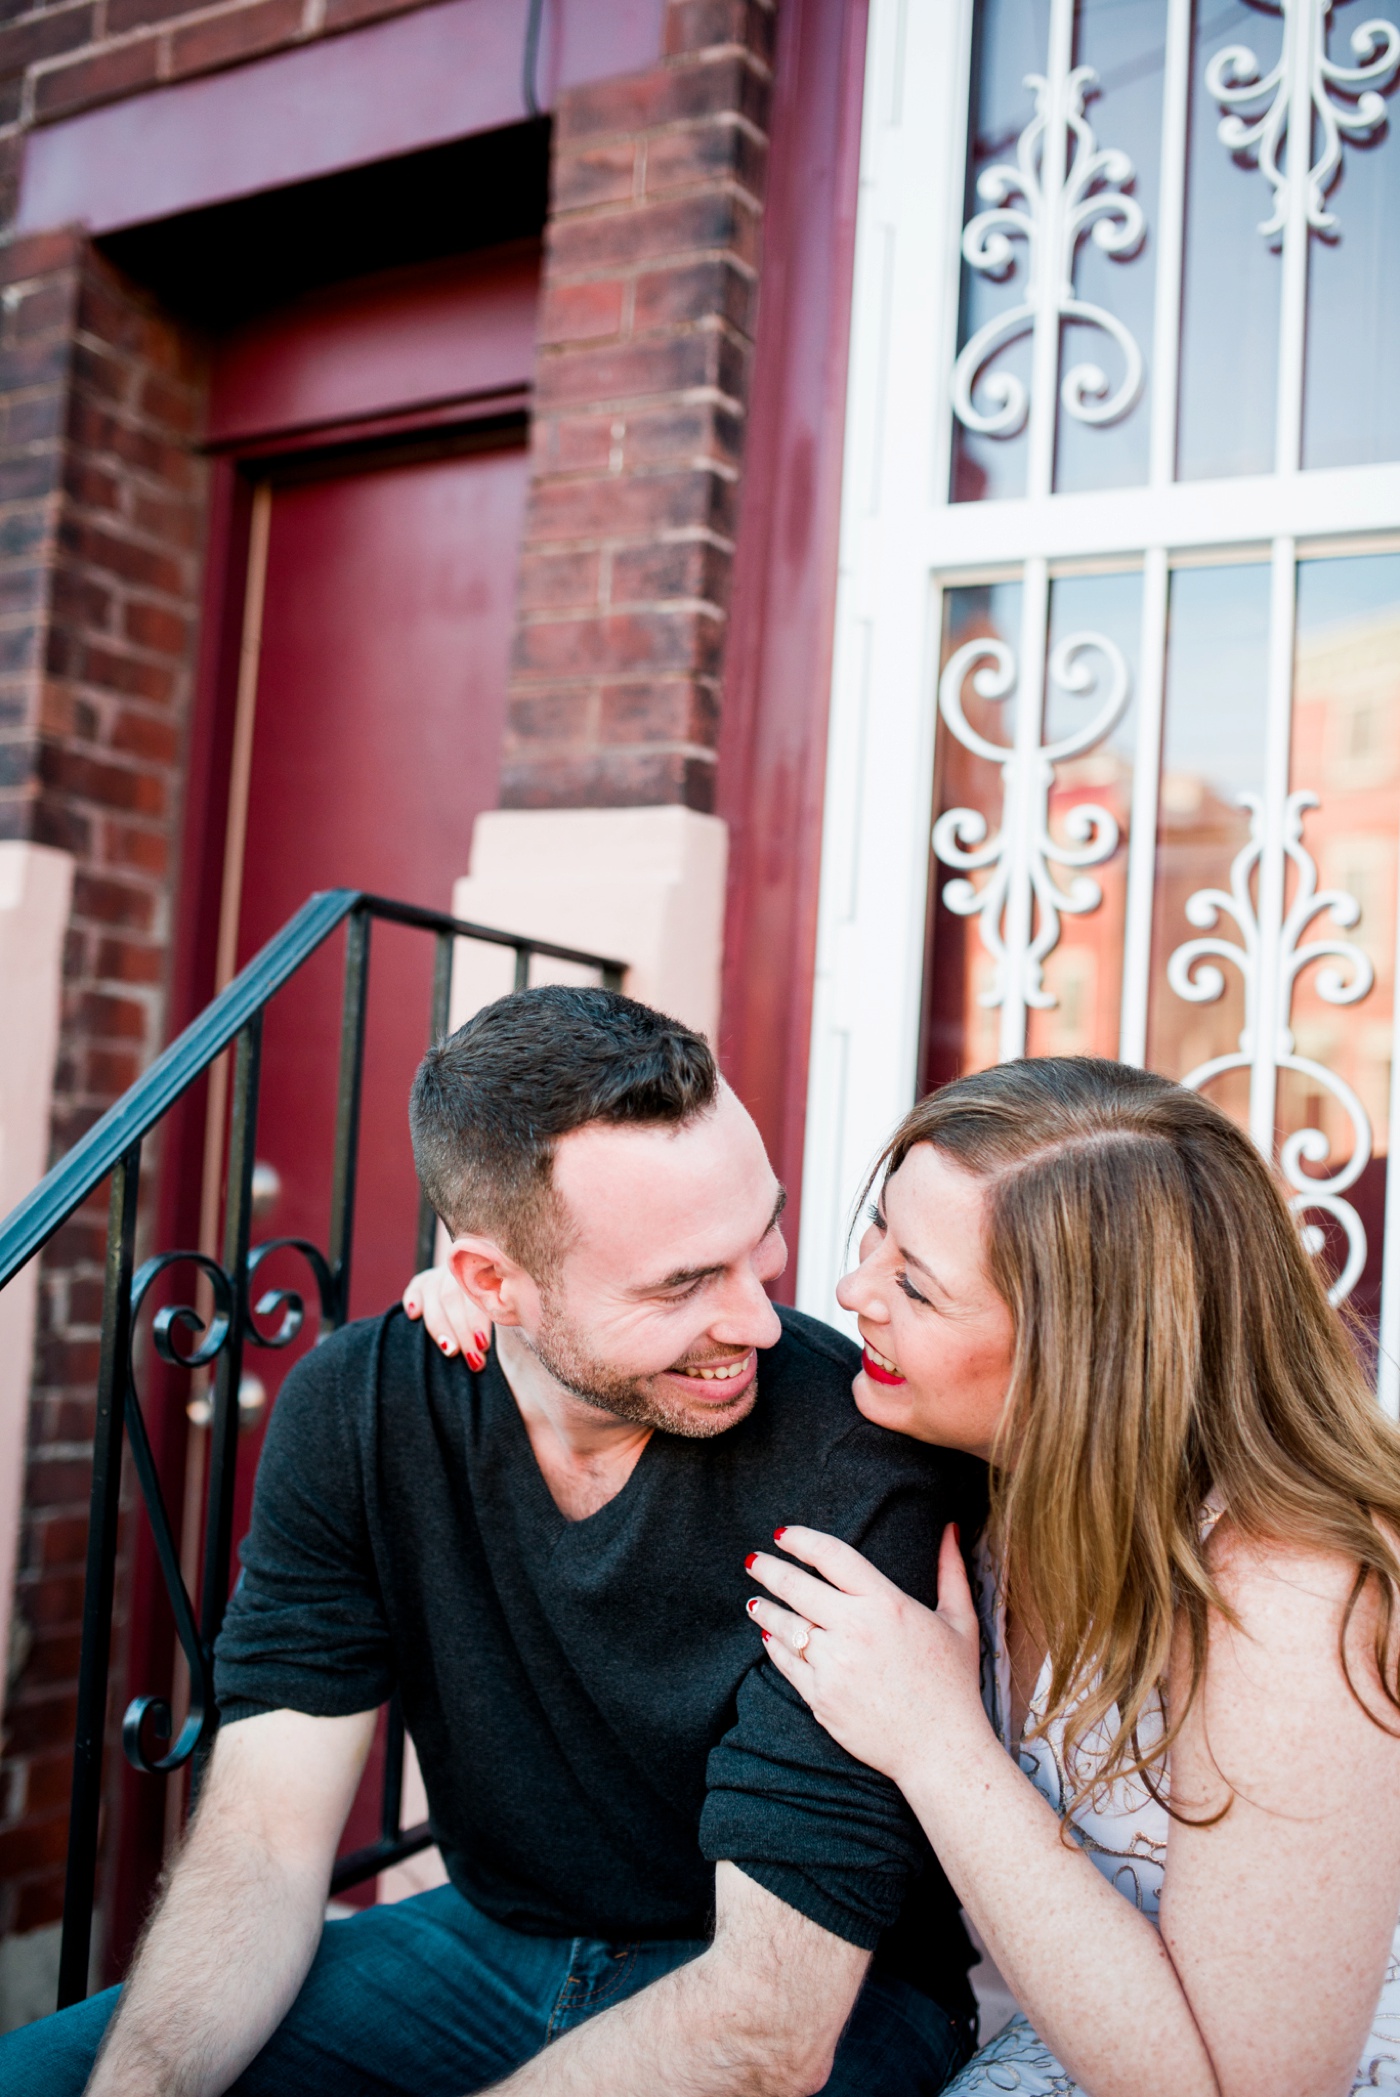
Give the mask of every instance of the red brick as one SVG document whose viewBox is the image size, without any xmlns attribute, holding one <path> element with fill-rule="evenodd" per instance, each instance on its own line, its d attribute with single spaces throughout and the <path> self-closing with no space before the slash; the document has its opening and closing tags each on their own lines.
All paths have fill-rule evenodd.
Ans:
<svg viewBox="0 0 1400 2097">
<path fill-rule="evenodd" d="M 132 825 L 124 825 L 110 819 L 102 827 L 102 855 L 107 865 L 135 871 L 163 880 L 170 867 L 170 846 L 166 833 Z"/>
<path fill-rule="evenodd" d="M 726 353 L 730 346 L 717 327 L 674 335 L 655 336 L 645 341 L 550 352 L 541 357 L 537 378 L 538 395 L 544 409 L 590 403 L 644 402 L 657 395 L 697 391 L 706 388 L 731 391 L 743 382 L 743 361 Z"/>
<path fill-rule="evenodd" d="M 54 116 L 156 83 L 159 41 L 153 37 L 126 45 L 114 46 L 74 62 L 38 72 L 34 80 L 34 105 L 37 120 Z"/>
<path fill-rule="evenodd" d="M 140 389 L 140 409 L 143 415 L 162 425 L 166 432 L 192 438 L 199 433 L 202 422 L 202 404 L 200 394 L 189 385 L 176 383 L 159 374 L 149 374 L 143 378 Z"/>
<path fill-rule="evenodd" d="M 171 766 L 177 762 L 181 739 L 177 726 L 168 719 L 155 717 L 132 708 L 123 708 L 117 717 L 111 740 L 111 747 L 116 751 Z"/>
<path fill-rule="evenodd" d="M 104 937 L 97 944 L 93 967 L 93 974 L 100 979 L 151 985 L 161 982 L 164 971 L 164 952 L 157 945 Z"/>
<path fill-rule="evenodd" d="M 141 1052 L 92 1047 L 87 1051 L 84 1067 L 89 1088 L 101 1097 L 115 1099 L 135 1082 L 141 1074 L 146 1058 Z"/>
<path fill-rule="evenodd" d="M 46 10 L 0 26 L 0 78 L 20 73 L 43 60 L 56 57 L 92 40 L 95 9 L 89 4 Z"/>
<path fill-rule="evenodd" d="M 0 284 L 14 285 L 49 275 L 57 271 L 75 269 L 84 248 L 83 236 L 71 227 L 57 230 L 20 235 L 0 250 Z"/>
<path fill-rule="evenodd" d="M 40 1630 L 33 1640 L 25 1670 L 25 1685 L 42 1689 L 77 1680 L 79 1666 L 81 1638 L 80 1627 L 69 1626 L 61 1630 Z"/>
<path fill-rule="evenodd" d="M 510 737 L 528 740 L 539 739 L 554 744 L 565 744 L 586 739 L 596 708 L 590 687 L 512 694 L 508 708 L 508 725 Z"/>
<path fill-rule="evenodd" d="M 107 763 L 81 751 L 56 749 L 51 745 L 44 746 L 39 768 L 41 778 L 46 787 L 59 788 L 79 798 L 122 809 L 156 815 L 164 813 L 169 789 L 160 775 L 141 768 Z"/>
<path fill-rule="evenodd" d="M 736 110 L 762 126 L 766 120 L 769 90 L 765 74 L 748 56 L 727 53 L 683 66 L 660 67 L 644 73 L 611 78 L 575 88 L 560 96 L 554 115 L 560 154 L 581 142 L 614 134 L 633 134 L 652 127 L 722 111 Z"/>
<path fill-rule="evenodd" d="M 352 27 L 421 5 L 424 0 L 326 0 L 325 25 L 328 33 Z"/>
<path fill-rule="evenodd" d="M 595 551 L 558 554 L 543 554 L 527 550 L 522 556 L 517 581 L 517 602 L 523 608 L 558 608 L 593 605 L 599 603 L 601 556 Z"/>
<path fill-rule="evenodd" d="M 31 1462 L 26 1479 L 26 1501 L 33 1508 L 85 1505 L 90 1491 L 91 1464 L 74 1459 Z M 56 1342 L 48 1342 L 44 1348 L 43 1372 L 49 1380 L 69 1380 L 95 1378 L 98 1358 L 96 1345 L 74 1343 L 65 1347 Z"/>
<path fill-rule="evenodd" d="M 638 334 L 653 328 L 678 325 L 714 316 L 742 333 L 751 336 L 756 279 L 728 257 L 715 257 L 652 269 L 638 276 L 633 285 L 633 328 Z"/>
<path fill-rule="evenodd" d="M 137 645 L 183 658 L 187 653 L 191 638 L 189 621 L 163 607 L 135 600 L 127 605 L 124 623 L 128 638 Z"/>
<path fill-rule="evenodd" d="M 718 739 L 719 715 L 716 690 L 704 681 L 612 684 L 601 689 L 598 722 L 599 739 L 601 743 L 652 744 L 668 742 L 698 743 L 713 747 Z"/>
<path fill-rule="evenodd" d="M 732 537 L 734 500 L 731 484 L 712 470 L 701 470 L 622 476 L 605 479 L 562 479 L 537 485 L 531 499 L 526 543 L 535 544 L 595 537 L 649 536 L 657 532 L 699 528 L 711 529 L 726 539 Z"/>
<path fill-rule="evenodd" d="M 298 39 L 302 26 L 303 0 L 244 0 L 242 4 L 173 32 L 170 41 L 170 77 L 177 78 L 230 64 L 279 47 Z"/>
<path fill-rule="evenodd" d="M 62 1807 L 66 1814 L 72 1782 L 72 1754 L 50 1754 L 37 1756 L 28 1761 L 25 1772 L 25 1804 L 27 1812 L 40 1812 L 48 1808 Z"/>
<path fill-rule="evenodd" d="M 64 1885 L 62 1875 L 55 1871 L 46 1879 L 21 1885 L 14 1908 L 13 1932 L 19 1934 L 53 1925 L 62 1920 Z"/>
<path fill-rule="evenodd" d="M 668 55 L 692 54 L 718 47 L 739 46 L 772 67 L 775 24 L 775 9 L 759 0 L 671 0 L 666 13 L 664 48 Z"/>
<path fill-rule="evenodd" d="M 0 1832 L 0 1880 L 17 1877 L 45 1866 L 61 1864 L 66 1856 L 67 1814 L 51 1812 Z"/>
<path fill-rule="evenodd" d="M 554 285 L 542 302 L 538 338 L 541 343 L 561 343 L 618 334 L 622 328 L 626 287 L 620 279 L 604 279 Z"/>
<path fill-rule="evenodd" d="M 93 1037 L 109 1042 L 114 1040 L 143 1041 L 148 1030 L 148 1012 L 146 1006 L 130 998 L 89 991 L 82 1000 L 82 1016 L 86 1031 Z"/>
<path fill-rule="evenodd" d="M 65 549 L 94 567 L 135 585 L 175 597 L 184 595 L 185 578 L 180 563 L 151 547 L 139 544 L 94 524 L 75 519 L 66 519 L 61 531 Z"/>
<path fill-rule="evenodd" d="M 550 271 L 555 275 L 633 265 L 651 259 L 678 257 L 696 251 L 727 250 L 755 267 L 758 259 L 758 212 L 753 202 L 739 191 L 728 187 L 698 192 L 605 214 L 572 216 L 554 224 L 547 243 Z"/>
<path fill-rule="evenodd" d="M 73 273 L 65 271 L 61 276 L 42 278 L 20 290 L 13 306 L 6 311 L 4 322 L 4 336 L 7 341 L 71 329 L 75 287 Z"/>
<path fill-rule="evenodd" d="M 604 204 L 629 201 L 633 196 L 636 174 L 637 145 L 631 139 L 558 156 L 553 173 L 552 192 L 552 211 L 554 215 Z"/>
<path fill-rule="evenodd" d="M 686 610 L 612 614 L 595 617 L 528 622 L 517 631 L 516 670 L 522 674 L 585 674 L 590 670 L 717 668 L 721 628 L 713 614 Z"/>
<path fill-rule="evenodd" d="M 728 553 L 708 538 L 646 545 L 617 551 L 612 561 L 609 603 L 615 606 L 686 598 L 720 604 L 726 600 L 730 562 Z"/>
<path fill-rule="evenodd" d="M 613 432 L 614 418 L 548 418 L 537 414 L 534 425 L 535 435 L 546 458 L 546 470 L 572 471 L 607 470 L 615 440 Z"/>
<path fill-rule="evenodd" d="M 109 925 L 121 925 L 147 931 L 152 924 L 155 906 L 154 899 L 148 890 L 129 882 L 105 877 L 80 867 L 74 875 L 74 910 L 76 915 Z"/>
<path fill-rule="evenodd" d="M 726 113 L 701 123 L 659 133 L 646 140 L 644 194 L 648 199 L 675 191 L 727 180 L 736 181 L 754 197 L 761 197 L 766 169 L 766 147 L 749 127 Z"/>
<path fill-rule="evenodd" d="M 709 813 L 714 807 L 714 759 L 708 753 L 663 750 L 617 751 L 531 763 L 508 751 L 502 767 L 501 805 L 509 807 L 641 806 L 676 803 Z"/>
<path fill-rule="evenodd" d="M 109 36 L 121 35 L 157 25 L 178 16 L 194 12 L 201 0 L 107 0 L 106 28 Z"/>
</svg>

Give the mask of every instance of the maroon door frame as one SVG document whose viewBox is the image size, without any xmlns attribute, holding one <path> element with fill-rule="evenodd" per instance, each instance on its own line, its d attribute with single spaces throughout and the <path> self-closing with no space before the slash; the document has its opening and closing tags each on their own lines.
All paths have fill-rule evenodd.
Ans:
<svg viewBox="0 0 1400 2097">
<path fill-rule="evenodd" d="M 847 362 L 868 0 L 782 0 L 761 270 L 761 295 L 725 672 L 716 808 L 731 826 L 721 1051 L 726 1074 L 757 1119 L 776 1169 L 789 1190 L 791 1261 L 778 1294 L 792 1300 L 801 1184 L 836 584 Z"/>
<path fill-rule="evenodd" d="M 499 252 L 505 300 L 489 301 L 487 351 L 465 367 L 467 398 L 434 396 L 431 364 L 425 368 L 415 332 L 381 325 L 379 293 L 406 292 L 430 318 L 437 302 L 433 269 L 395 274 L 374 287 L 365 307 L 381 363 L 380 413 L 369 407 L 375 389 L 361 387 L 360 412 L 335 413 L 348 403 L 330 397 L 321 416 L 307 387 L 277 389 L 280 359 L 274 322 L 261 322 L 223 351 L 231 382 L 211 402 L 211 435 L 223 444 L 212 460 L 196 701 L 192 709 L 168 1026 L 172 1038 L 211 1000 L 223 876 L 226 822 L 254 478 L 276 461 L 300 452 L 421 435 L 429 444 L 476 425 L 493 427 L 528 410 L 534 326 L 524 327 L 522 263 L 527 243 Z M 120 1979 L 134 1947 L 165 1848 L 167 1785 L 132 1771 L 109 1729 L 106 1937 L 103 1963 L 107 1980 Z M 164 1124 L 158 1156 L 164 1164 L 153 1214 L 156 1244 L 194 1247 L 200 1239 L 200 1170 L 188 1162 L 204 1158 L 207 1087 L 202 1080 L 176 1105 Z M 148 1529 L 138 1515 L 130 1587 L 124 1698 L 169 1684 L 174 1661 L 173 1627 Z M 143 1404 L 171 1517 L 178 1534 L 188 1438 L 188 1378 L 153 1361 L 143 1366 Z M 317 302 L 329 310 L 354 299 L 333 291 Z M 490 279 L 487 257 L 469 276 Z"/>
</svg>

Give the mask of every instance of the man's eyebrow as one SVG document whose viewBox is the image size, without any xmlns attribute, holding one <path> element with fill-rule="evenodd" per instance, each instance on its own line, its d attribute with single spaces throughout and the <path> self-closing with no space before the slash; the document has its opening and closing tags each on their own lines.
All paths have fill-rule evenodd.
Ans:
<svg viewBox="0 0 1400 2097">
<path fill-rule="evenodd" d="M 658 1282 L 648 1285 L 637 1293 L 646 1295 L 690 1285 L 722 1273 L 725 1269 L 719 1263 L 705 1267 L 677 1270 Z M 772 1215 L 762 1235 L 765 1239 L 776 1226 L 787 1204 L 787 1189 L 780 1184 Z"/>
</svg>

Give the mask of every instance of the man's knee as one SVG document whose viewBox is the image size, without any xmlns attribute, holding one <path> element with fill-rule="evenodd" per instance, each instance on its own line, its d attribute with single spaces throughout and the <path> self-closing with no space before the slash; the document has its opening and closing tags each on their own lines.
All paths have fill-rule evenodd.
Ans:
<svg viewBox="0 0 1400 2097">
<path fill-rule="evenodd" d="M 105 2031 L 117 2004 L 119 1989 L 112 1988 L 71 2007 L 0 2037 L 0 2088 L 6 2097 L 79 2097 L 88 2080 Z"/>
</svg>

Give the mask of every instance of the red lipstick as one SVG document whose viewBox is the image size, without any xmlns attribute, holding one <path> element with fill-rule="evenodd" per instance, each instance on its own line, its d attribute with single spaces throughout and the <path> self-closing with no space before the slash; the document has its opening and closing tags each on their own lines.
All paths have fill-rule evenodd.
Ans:
<svg viewBox="0 0 1400 2097">
<path fill-rule="evenodd" d="M 902 1375 L 890 1372 L 873 1359 L 868 1346 L 863 1346 L 863 1369 L 872 1381 L 882 1385 L 891 1386 L 903 1384 L 906 1380 Z"/>
</svg>

